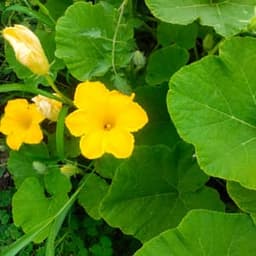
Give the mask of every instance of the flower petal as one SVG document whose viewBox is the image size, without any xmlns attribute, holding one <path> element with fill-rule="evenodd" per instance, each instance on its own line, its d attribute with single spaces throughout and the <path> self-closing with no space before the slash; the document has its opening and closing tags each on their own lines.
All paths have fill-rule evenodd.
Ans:
<svg viewBox="0 0 256 256">
<path fill-rule="evenodd" d="M 103 145 L 104 137 L 104 131 L 102 130 L 99 130 L 95 131 L 90 133 L 90 134 L 82 136 L 80 142 L 80 147 L 82 155 L 89 159 L 95 159 L 101 157 L 104 153 L 104 143 Z"/>
<path fill-rule="evenodd" d="M 79 108 L 85 110 L 91 110 L 96 108 L 102 110 L 103 104 L 104 106 L 107 97 L 109 93 L 109 90 L 105 87 L 103 83 L 97 81 L 95 82 L 85 81 L 87 82 L 80 83 L 77 87 L 74 98 L 74 104 Z"/>
<path fill-rule="evenodd" d="M 19 135 L 21 134 L 18 133 L 11 133 L 13 134 L 9 134 L 7 137 L 7 138 L 6 142 L 9 147 L 14 150 L 18 150 L 22 144 L 23 142 L 23 137 Z"/>
<path fill-rule="evenodd" d="M 119 129 L 113 129 L 108 132 L 106 132 L 104 139 L 104 149 L 106 153 L 110 153 L 114 155 L 117 158 L 126 158 L 130 156 L 131 156 L 134 146 L 134 138 L 132 134 L 126 131 Z"/>
<path fill-rule="evenodd" d="M 129 102 L 131 103 L 126 104 L 126 108 L 123 110 L 121 114 L 117 116 L 116 121 L 116 126 L 118 127 L 126 130 L 132 132 L 138 131 L 140 129 L 148 122 L 148 118 L 147 114 L 143 108 L 138 104 L 134 102 Z"/>
<path fill-rule="evenodd" d="M 27 100 L 25 99 L 15 99 L 13 100 L 9 100 L 5 108 L 5 113 L 6 115 L 10 115 L 17 116 L 17 113 L 23 112 L 28 109 L 29 104 Z"/>
<path fill-rule="evenodd" d="M 66 117 L 65 122 L 65 123 L 67 127 L 70 131 L 72 135 L 77 136 L 81 136 L 83 135 L 99 129 L 102 127 L 102 117 L 97 117 L 97 113 L 88 113 L 82 110 L 75 110 L 75 111 L 71 113 Z M 101 114 L 102 116 L 102 113 L 98 113 Z"/>
<path fill-rule="evenodd" d="M 24 142 L 30 144 L 36 144 L 41 142 L 43 138 L 43 134 L 41 130 L 39 125 L 37 124 L 35 124 L 31 126 L 28 130 L 24 136 Z"/>
<path fill-rule="evenodd" d="M 45 118 L 43 114 L 39 111 L 36 105 L 37 104 L 29 104 L 30 112 L 31 117 L 33 121 L 33 123 L 38 123 L 42 122 Z"/>
</svg>

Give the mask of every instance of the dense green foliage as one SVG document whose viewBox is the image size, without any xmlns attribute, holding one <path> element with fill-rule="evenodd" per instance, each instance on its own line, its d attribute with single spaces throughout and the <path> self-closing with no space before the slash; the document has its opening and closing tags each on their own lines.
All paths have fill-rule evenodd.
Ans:
<svg viewBox="0 0 256 256">
<path fill-rule="evenodd" d="M 256 56 L 256 45 L 255 0 L 236 1 L 176 0 L 112 0 L 92 1 L 60 0 L 9 0 L 0 3 L 1 30 L 16 24 L 22 24 L 34 32 L 40 41 L 50 64 L 50 73 L 46 75 L 36 75 L 16 58 L 14 49 L 0 37 L 0 100 L 2 117 L 9 100 L 20 98 L 32 99 L 38 93 L 53 99 L 52 91 L 58 92 L 63 104 L 56 122 L 42 121 L 43 141 L 37 144 L 23 144 L 18 151 L 8 147 L 5 136 L 1 133 L 0 158 L 0 254 L 4 256 L 21 255 L 52 256 L 57 255 L 128 256 L 132 255 L 145 256 L 227 255 L 250 256 L 255 254 L 256 218 Z M 82 156 L 80 140 L 72 135 L 65 125 L 66 116 L 74 110 L 72 102 L 78 83 L 88 81 L 101 81 L 110 90 L 117 90 L 126 95 L 135 94 L 135 100 L 146 111 L 149 120 L 145 127 L 134 134 L 135 147 L 131 156 L 126 159 L 116 159 L 111 153 L 90 161 Z"/>
</svg>

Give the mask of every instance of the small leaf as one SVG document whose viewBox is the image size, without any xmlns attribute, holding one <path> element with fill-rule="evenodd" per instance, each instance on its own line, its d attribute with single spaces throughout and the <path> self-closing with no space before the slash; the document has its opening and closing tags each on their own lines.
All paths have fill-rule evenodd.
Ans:
<svg viewBox="0 0 256 256">
<path fill-rule="evenodd" d="M 94 174 L 91 174 L 87 179 L 87 181 L 85 185 L 79 194 L 78 199 L 79 202 L 85 209 L 90 216 L 98 221 L 101 217 L 99 211 L 99 207 L 101 202 L 103 198 L 106 194 L 108 190 L 109 186 L 103 179 L 98 176 Z"/>
<path fill-rule="evenodd" d="M 40 223 L 42 223 L 56 214 L 68 199 L 67 195 L 64 193 L 60 193 L 50 198 L 45 197 L 44 189 L 36 177 L 28 177 L 22 184 L 14 195 L 12 202 L 13 212 L 13 216 L 14 222 L 16 226 L 21 226 L 25 233 L 28 233 L 36 227 Z M 46 226 L 48 227 L 38 234 L 33 240 L 38 243 L 43 241 L 48 235 L 49 230 L 50 226 Z"/>
<path fill-rule="evenodd" d="M 256 245 L 254 238 L 256 235 L 256 231 L 255 226 L 250 218 L 244 214 L 231 214 L 202 210 L 192 210 L 185 216 L 177 228 L 166 231 L 144 244 L 142 248 L 134 254 L 137 256 L 152 256 L 159 255 L 163 256 L 167 255 L 184 256 L 197 256 L 201 255 L 214 256 L 218 255 L 222 256 L 226 255 L 239 256 L 249 256 L 253 255 L 256 249 Z"/>
<path fill-rule="evenodd" d="M 181 47 L 183 47 L 187 49 L 194 48 L 198 30 L 198 26 L 196 23 L 192 23 L 185 26 L 184 25 L 180 25 L 161 22 L 158 26 L 157 29 L 157 38 L 159 43 L 163 46 L 167 46 L 171 44 L 171 43 L 175 43 Z"/>
<path fill-rule="evenodd" d="M 13 176 L 16 187 L 18 188 L 24 180 L 28 177 L 39 177 L 43 174 L 41 172 L 37 170 L 33 164 L 34 162 L 45 163 L 48 159 L 49 161 L 49 156 L 47 148 L 45 144 L 38 144 L 36 145 L 23 145 L 19 151 L 11 151 L 10 154 L 8 161 L 8 169 L 12 175 Z"/>
<path fill-rule="evenodd" d="M 190 145 L 180 144 L 176 149 L 172 151 L 166 146 L 142 146 L 137 148 L 131 157 L 122 163 L 117 169 L 108 193 L 102 203 L 101 214 L 104 219 L 112 226 L 121 228 L 124 233 L 131 234 L 143 241 L 145 241 L 165 230 L 171 227 L 175 227 L 189 210 L 195 208 L 202 208 L 223 210 L 223 205 L 214 189 L 203 187 L 208 178 L 198 167 L 195 160 L 192 156 L 192 149 Z"/>
<path fill-rule="evenodd" d="M 146 126 L 135 134 L 135 139 L 136 145 L 150 145 L 163 144 L 167 145 L 171 148 L 175 146 L 180 139 L 172 122 L 170 119 L 167 109 L 166 99 L 166 95 L 168 88 L 162 85 L 157 87 L 151 86 L 145 86 L 136 88 L 136 101 L 146 110 L 149 120 Z"/>
<path fill-rule="evenodd" d="M 178 46 L 167 46 L 169 47 L 162 48 L 152 53 L 149 58 L 146 73 L 146 80 L 148 84 L 153 85 L 161 84 L 162 82 L 169 81 L 170 77 L 178 70 L 187 63 L 189 57 L 188 52 L 184 49 Z"/>
<path fill-rule="evenodd" d="M 54 19 L 58 19 L 61 15 L 63 15 L 68 6 L 72 4 L 74 2 L 71 0 L 47 0 L 45 7 L 47 8 L 51 15 Z"/>
</svg>

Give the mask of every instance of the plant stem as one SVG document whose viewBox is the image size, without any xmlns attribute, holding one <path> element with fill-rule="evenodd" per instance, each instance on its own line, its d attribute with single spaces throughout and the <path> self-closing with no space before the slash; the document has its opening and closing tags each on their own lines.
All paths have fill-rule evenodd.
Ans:
<svg viewBox="0 0 256 256">
<path fill-rule="evenodd" d="M 125 7 L 128 2 L 128 0 L 124 0 L 120 6 L 119 8 L 120 12 L 117 23 L 116 28 L 114 32 L 112 43 L 112 54 L 111 52 L 112 60 L 112 66 L 114 74 L 117 75 L 117 73 L 115 65 L 115 51 L 116 43 L 118 32 L 120 26 L 124 11 Z"/>
<path fill-rule="evenodd" d="M 68 104 L 72 106 L 73 104 L 72 100 L 71 100 L 62 93 L 57 87 L 54 83 L 52 79 L 49 75 L 46 75 L 45 77 L 47 81 L 53 90 L 63 101 L 63 102 Z"/>
</svg>

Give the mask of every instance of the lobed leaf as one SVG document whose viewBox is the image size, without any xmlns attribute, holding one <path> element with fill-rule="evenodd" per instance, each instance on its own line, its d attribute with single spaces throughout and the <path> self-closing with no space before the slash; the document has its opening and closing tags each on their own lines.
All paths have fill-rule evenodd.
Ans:
<svg viewBox="0 0 256 256">
<path fill-rule="evenodd" d="M 205 187 L 204 184 L 208 178 L 198 167 L 195 160 L 192 156 L 193 152 L 191 147 L 187 145 L 181 144 L 176 149 L 171 151 L 168 147 L 159 145 L 157 146 L 142 146 L 137 148 L 131 157 L 125 161 L 118 167 L 109 190 L 102 202 L 101 213 L 102 217 L 112 226 L 121 228 L 124 233 L 131 234 L 143 241 L 147 240 L 167 229 L 176 226 L 182 218 L 190 209 L 197 208 L 205 208 L 210 209 L 223 210 L 223 205 L 219 198 L 217 193 L 213 189 Z"/>
<path fill-rule="evenodd" d="M 243 1 L 233 0 L 224 1 L 224 0 L 219 1 L 199 0 L 187 0 L 189 1 L 177 0 L 172 1 L 166 0 L 145 0 L 148 7 L 151 11 L 154 16 L 165 22 L 169 23 L 185 25 L 189 24 L 198 19 L 202 25 L 211 26 L 215 29 L 215 31 L 221 35 L 226 37 L 234 35 L 238 33 L 247 26 L 251 19 L 254 15 L 254 9 L 256 2 L 255 0 L 247 0 Z"/>
<path fill-rule="evenodd" d="M 254 254 L 256 247 L 254 239 L 256 232 L 255 226 L 250 218 L 244 214 L 230 214 L 204 210 L 192 210 L 186 215 L 177 228 L 166 231 L 144 244 L 142 248 L 134 254 L 137 256 L 153 256 L 157 255 L 194 256 L 202 255 L 213 256 L 219 255 L 246 256 L 250 256 Z"/>
<path fill-rule="evenodd" d="M 203 59 L 182 69 L 175 74 L 170 81 L 170 89 L 167 98 L 167 103 L 170 114 L 179 133 L 187 142 L 194 144 L 199 163 L 202 169 L 209 175 L 239 182 L 244 186 L 248 188 L 256 189 L 256 161 L 255 157 L 256 151 L 256 98 L 255 94 L 256 88 L 255 66 L 256 60 L 256 40 L 253 38 L 233 38 L 226 40 L 220 49 L 220 56 L 210 56 Z"/>
<path fill-rule="evenodd" d="M 118 18 L 118 12 L 111 5 L 102 2 L 98 4 L 94 4 L 82 2 L 75 3 L 66 10 L 65 15 L 58 20 L 56 27 L 56 41 L 57 45 L 56 56 L 63 59 L 73 76 L 82 81 L 90 79 L 96 76 L 102 76 L 111 68 L 114 62 L 116 66 L 121 67 L 127 64 L 130 60 L 132 56 L 133 42 L 133 27 L 128 23 L 122 22 L 120 25 L 117 36 L 116 42 L 114 42 L 115 46 L 113 52 L 113 40 Z"/>
</svg>

